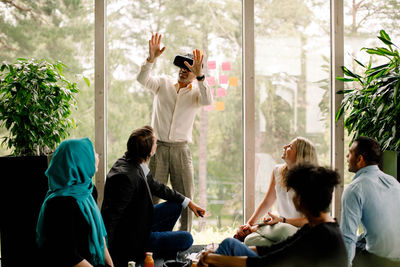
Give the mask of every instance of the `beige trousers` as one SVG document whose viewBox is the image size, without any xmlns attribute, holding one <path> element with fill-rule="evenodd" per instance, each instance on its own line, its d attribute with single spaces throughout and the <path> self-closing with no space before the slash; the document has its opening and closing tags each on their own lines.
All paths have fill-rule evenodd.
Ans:
<svg viewBox="0 0 400 267">
<path fill-rule="evenodd" d="M 194 173 L 191 153 L 187 142 L 169 142 L 157 141 L 157 149 L 155 155 L 151 158 L 149 166 L 154 178 L 163 183 L 167 185 L 169 177 L 172 188 L 187 197 L 193 200 L 194 192 Z M 192 213 L 189 208 L 185 208 L 182 212 L 180 220 L 180 230 L 190 232 L 192 225 Z M 153 196 L 153 203 L 156 204 L 159 202 L 159 198 Z"/>
</svg>

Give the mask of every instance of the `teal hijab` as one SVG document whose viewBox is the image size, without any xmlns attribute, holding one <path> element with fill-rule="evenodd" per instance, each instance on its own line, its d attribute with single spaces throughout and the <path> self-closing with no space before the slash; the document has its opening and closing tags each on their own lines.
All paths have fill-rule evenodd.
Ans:
<svg viewBox="0 0 400 267">
<path fill-rule="evenodd" d="M 36 231 L 36 236 L 39 247 L 42 247 L 46 239 L 44 228 L 44 221 L 46 205 L 47 201 L 55 197 L 62 196 L 70 196 L 76 199 L 76 201 L 81 211 L 91 228 L 88 238 L 89 244 L 89 250 L 92 257 L 91 263 L 96 265 L 100 264 L 105 265 L 105 254 L 104 252 L 105 246 L 103 238 L 106 237 L 106 232 L 102 218 L 98 207 L 91 194 L 93 190 L 92 178 L 95 173 L 95 158 L 93 146 L 91 142 L 87 137 L 80 139 L 73 139 L 62 142 L 56 150 L 45 174 L 48 178 L 49 190 L 40 211 Z"/>
</svg>

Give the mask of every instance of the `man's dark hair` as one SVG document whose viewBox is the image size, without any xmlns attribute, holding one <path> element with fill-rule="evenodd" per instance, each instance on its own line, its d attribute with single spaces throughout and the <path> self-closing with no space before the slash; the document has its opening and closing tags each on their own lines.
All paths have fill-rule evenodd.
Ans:
<svg viewBox="0 0 400 267">
<path fill-rule="evenodd" d="M 380 164 L 382 159 L 382 152 L 379 144 L 376 140 L 369 137 L 362 136 L 355 139 L 354 141 L 356 144 L 354 151 L 356 156 L 362 155 L 364 160 L 367 164 L 367 165 L 371 165 Z"/>
<path fill-rule="evenodd" d="M 139 164 L 143 161 L 145 161 L 151 156 L 151 152 L 154 140 L 153 136 L 154 132 L 152 126 L 144 126 L 134 130 L 131 134 L 128 140 L 127 145 L 127 150 L 125 154 L 127 159 Z"/>
<path fill-rule="evenodd" d="M 328 168 L 317 166 L 305 163 L 296 165 L 287 172 L 287 186 L 295 191 L 301 198 L 302 206 L 311 213 L 315 217 L 319 216 L 320 212 L 328 212 L 331 201 L 334 188 L 340 181 L 340 177 L 337 172 Z"/>
</svg>

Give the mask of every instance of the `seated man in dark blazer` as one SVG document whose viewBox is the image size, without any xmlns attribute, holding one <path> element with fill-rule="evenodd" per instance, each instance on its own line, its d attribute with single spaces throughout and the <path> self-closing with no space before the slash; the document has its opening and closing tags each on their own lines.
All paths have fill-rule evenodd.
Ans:
<svg viewBox="0 0 400 267">
<path fill-rule="evenodd" d="M 173 257 L 177 252 L 188 249 L 193 244 L 193 239 L 190 233 L 183 231 L 171 231 L 184 208 L 188 206 L 196 216 L 203 216 L 206 211 L 189 199 L 154 179 L 148 168 L 147 163 L 156 150 L 156 139 L 153 130 L 149 125 L 133 131 L 127 143 L 127 150 L 124 156 L 116 161 L 107 176 L 102 207 L 101 211 L 108 235 L 108 243 L 111 256 L 116 267 L 126 267 L 130 260 L 139 261 L 143 259 L 147 251 L 154 252 L 156 257 Z M 153 206 L 152 194 L 167 201 Z"/>
</svg>

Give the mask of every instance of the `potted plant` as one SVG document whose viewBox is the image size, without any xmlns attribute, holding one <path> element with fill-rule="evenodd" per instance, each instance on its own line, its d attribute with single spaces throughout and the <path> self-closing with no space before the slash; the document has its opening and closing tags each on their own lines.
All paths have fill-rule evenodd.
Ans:
<svg viewBox="0 0 400 267">
<path fill-rule="evenodd" d="M 384 151 L 384 160 L 383 165 L 384 171 L 389 173 L 399 179 L 400 124 L 400 60 L 398 47 L 392 43 L 391 39 L 385 31 L 381 30 L 378 38 L 383 43 L 384 47 L 366 48 L 361 48 L 371 56 L 368 64 L 364 64 L 354 58 L 355 63 L 363 70 L 358 74 L 343 65 L 344 77 L 337 77 L 338 80 L 351 83 L 350 88 L 339 91 L 338 94 L 343 94 L 344 96 L 341 106 L 336 115 L 336 121 L 343 115 L 345 115 L 344 127 L 348 130 L 349 135 L 352 134 L 352 140 L 359 136 L 368 136 L 377 140 Z M 379 62 L 377 66 L 373 66 L 373 59 L 378 59 Z"/>
<path fill-rule="evenodd" d="M 3 63 L 0 68 L 0 124 L 8 130 L 8 136 L 3 137 L 3 145 L 12 150 L 12 156 L 0 157 L 0 164 L 2 171 L 0 179 L 0 206 L 1 218 L 0 222 L 1 238 L 2 266 L 23 266 L 22 260 L 34 260 L 36 254 L 35 235 L 35 230 L 38 213 L 48 188 L 47 179 L 44 174 L 48 164 L 47 157 L 57 146 L 64 139 L 69 135 L 69 130 L 76 125 L 69 117 L 76 102 L 74 95 L 78 92 L 77 84 L 67 80 L 63 74 L 64 65 L 60 62 L 52 64 L 44 60 L 28 60 L 20 58 L 13 64 Z M 25 257 L 20 257 L 22 252 Z"/>
</svg>

